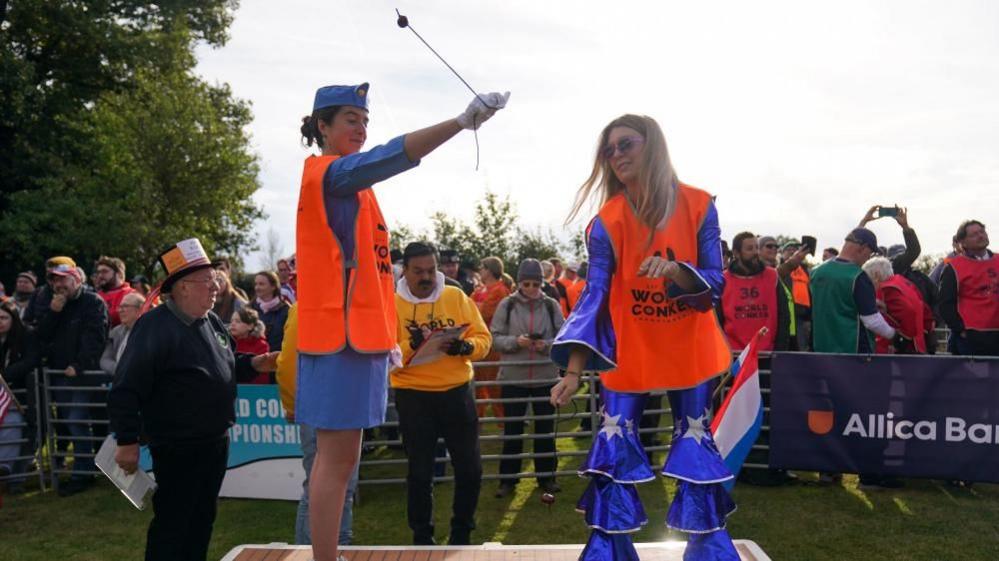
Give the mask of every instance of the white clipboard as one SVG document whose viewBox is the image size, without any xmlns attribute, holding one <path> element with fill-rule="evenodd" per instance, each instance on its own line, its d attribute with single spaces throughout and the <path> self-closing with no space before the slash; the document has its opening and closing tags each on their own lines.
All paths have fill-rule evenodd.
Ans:
<svg viewBox="0 0 999 561">
<path fill-rule="evenodd" d="M 406 366 L 415 366 L 432 362 L 446 356 L 440 349 L 441 344 L 459 339 L 470 328 L 469 324 L 461 325 L 434 330 L 424 341 L 406 363 Z"/>
<path fill-rule="evenodd" d="M 140 510 L 144 510 L 148 505 L 157 487 L 156 483 L 150 475 L 141 469 L 137 469 L 132 475 L 126 474 L 117 464 L 114 458 L 117 445 L 113 435 L 109 435 L 102 444 L 95 458 L 95 464 L 115 485 L 129 501 L 134 506 Z"/>
</svg>

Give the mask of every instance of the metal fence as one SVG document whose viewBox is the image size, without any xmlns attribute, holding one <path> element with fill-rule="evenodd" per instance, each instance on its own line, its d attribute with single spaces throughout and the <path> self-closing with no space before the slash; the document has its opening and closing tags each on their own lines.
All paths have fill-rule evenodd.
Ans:
<svg viewBox="0 0 999 561">
<path fill-rule="evenodd" d="M 559 461 L 568 458 L 578 458 L 578 465 L 588 453 L 589 442 L 599 430 L 601 422 L 598 375 L 584 375 L 581 380 L 581 390 L 573 398 L 573 405 L 561 408 L 551 415 L 538 415 L 534 413 L 517 416 L 484 416 L 479 418 L 481 445 L 488 450 L 480 456 L 484 465 L 496 464 L 505 459 L 518 459 L 525 461 L 553 457 Z M 668 450 L 670 445 L 654 442 L 661 435 L 672 435 L 671 408 L 655 405 L 659 399 L 664 404 L 666 391 L 650 393 L 650 406 L 644 411 L 643 419 L 655 425 L 639 427 L 638 432 L 645 442 L 652 442 L 644 448 L 649 454 Z M 360 485 L 405 483 L 407 458 L 401 453 L 392 458 L 376 459 L 362 456 Z M 509 440 L 534 441 L 549 438 L 555 439 L 556 452 L 538 454 L 533 451 L 516 454 L 492 453 L 493 443 L 502 443 Z M 398 421 L 392 420 L 377 428 L 378 438 L 364 441 L 367 448 L 402 449 L 402 442 L 398 435 Z M 575 466 L 571 465 L 566 469 L 551 472 L 523 471 L 516 474 L 499 474 L 497 470 L 484 469 L 483 480 L 541 478 L 576 474 Z M 520 398 L 476 398 L 476 405 L 488 406 L 521 403 L 547 402 L 549 398 L 543 396 Z M 549 360 L 531 361 L 483 362 L 473 363 L 475 369 L 509 366 L 541 366 L 552 365 Z M 488 428 L 512 421 L 524 421 L 524 432 L 518 435 L 494 434 Z M 485 387 L 498 387 L 524 385 L 521 381 L 485 380 L 473 380 L 470 391 Z M 536 433 L 531 430 L 534 422 L 540 420 L 552 421 L 555 425 L 553 432 Z M 435 476 L 434 482 L 453 481 L 453 476 Z M 439 465 L 448 463 L 449 459 L 440 453 L 436 461 Z M 389 419 L 394 418 L 394 403 L 389 402 Z M 581 441 L 583 446 L 570 446 L 568 441 Z M 398 473 L 386 473 L 390 467 L 398 468 Z M 663 416 L 670 423 L 664 427 L 660 421 Z M 443 439 L 438 439 L 438 447 L 442 450 Z M 384 435 L 396 435 L 388 439 Z M 590 425 L 584 430 L 581 425 Z M 559 443 L 564 444 L 559 452 Z"/>
<path fill-rule="evenodd" d="M 107 435 L 109 423 L 107 419 L 107 394 L 111 377 L 103 371 L 86 371 L 71 377 L 61 370 L 42 369 L 42 381 L 41 392 L 44 399 L 43 415 L 46 437 L 45 441 L 48 461 L 48 474 L 52 487 L 58 491 L 60 475 L 91 476 L 101 473 L 92 463 L 98 448 Z M 69 457 L 73 459 L 72 463 L 68 462 Z M 70 445 L 74 451 L 69 452 Z"/>
<path fill-rule="evenodd" d="M 60 370 L 39 369 L 41 384 L 34 384 L 34 404 L 41 404 L 30 409 L 34 421 L 17 424 L 33 434 L 15 440 L 20 444 L 41 443 L 36 454 L 29 449 L 15 459 L 32 468 L 0 479 L 24 479 L 37 476 L 43 484 L 46 475 L 54 488 L 58 489 L 60 475 L 94 475 L 100 473 L 91 464 L 96 450 L 107 434 L 108 426 L 106 400 L 110 377 L 102 371 L 88 371 L 70 379 Z M 589 443 L 600 429 L 599 376 L 588 374 L 581 378 L 581 390 L 573 397 L 572 406 L 562 408 L 552 415 L 529 414 L 514 417 L 493 415 L 479 417 L 480 443 L 484 450 L 481 459 L 484 465 L 496 464 L 505 459 L 519 459 L 523 461 L 554 457 L 565 467 L 552 472 L 522 471 L 516 474 L 500 475 L 497 469 L 484 469 L 483 480 L 538 478 L 576 474 L 576 467 L 588 453 Z M 390 400 L 387 422 L 376 429 L 365 440 L 365 449 L 373 452 L 362 455 L 360 467 L 362 485 L 405 483 L 407 459 L 404 455 L 394 403 Z M 648 454 L 669 451 L 672 432 L 672 414 L 664 391 L 652 392 L 638 432 Z M 760 380 L 764 403 L 764 421 L 759 439 L 753 451 L 768 451 L 770 375 L 768 353 L 760 353 Z M 495 449 L 505 441 L 518 440 L 524 443 L 547 438 L 555 439 L 556 452 L 539 454 L 532 451 L 505 455 Z M 492 398 L 476 399 L 476 406 L 547 402 L 547 396 L 520 398 Z M 475 369 L 509 366 L 543 366 L 552 364 L 547 360 L 534 361 L 486 362 L 472 363 Z M 510 421 L 524 421 L 524 432 L 515 436 L 489 430 Z M 515 386 L 524 382 L 496 380 L 472 380 L 470 392 L 485 387 Z M 554 431 L 540 434 L 533 432 L 533 423 L 539 420 L 554 421 Z M 438 471 L 450 461 L 443 452 L 442 438 L 438 443 Z M 746 468 L 768 468 L 765 463 L 746 462 Z M 452 476 L 444 475 L 433 478 L 437 482 L 454 481 Z M 939 330 L 941 346 L 945 345 L 947 330 Z M 725 394 L 724 389 L 715 401 L 716 408 Z M 20 395 L 31 394 L 26 390 L 20 390 Z M 579 461 L 561 461 L 575 458 Z"/>
</svg>

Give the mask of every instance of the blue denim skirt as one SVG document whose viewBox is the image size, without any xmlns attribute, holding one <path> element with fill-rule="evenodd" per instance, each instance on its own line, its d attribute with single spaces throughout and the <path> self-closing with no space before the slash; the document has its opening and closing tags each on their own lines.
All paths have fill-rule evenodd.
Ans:
<svg viewBox="0 0 999 561">
<path fill-rule="evenodd" d="M 298 355 L 298 368 L 295 412 L 296 421 L 319 429 L 336 430 L 372 428 L 384 424 L 387 404 L 389 354 L 362 354 L 347 348 L 339 353 L 327 355 Z"/>
</svg>

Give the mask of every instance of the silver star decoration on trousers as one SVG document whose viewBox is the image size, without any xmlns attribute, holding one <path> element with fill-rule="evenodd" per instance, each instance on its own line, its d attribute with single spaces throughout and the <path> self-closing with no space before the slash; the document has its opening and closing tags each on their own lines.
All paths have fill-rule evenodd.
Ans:
<svg viewBox="0 0 999 561">
<path fill-rule="evenodd" d="M 603 417 L 603 425 L 598 434 L 602 435 L 609 440 L 616 436 L 623 437 L 622 429 L 619 422 L 622 415 L 620 414 L 612 416 L 604 410 L 602 413 Z"/>
<path fill-rule="evenodd" d="M 701 440 L 708 436 L 707 423 L 709 412 L 706 410 L 702 415 L 696 418 L 686 416 L 688 426 L 682 438 L 691 438 L 699 445 L 701 445 Z"/>
</svg>

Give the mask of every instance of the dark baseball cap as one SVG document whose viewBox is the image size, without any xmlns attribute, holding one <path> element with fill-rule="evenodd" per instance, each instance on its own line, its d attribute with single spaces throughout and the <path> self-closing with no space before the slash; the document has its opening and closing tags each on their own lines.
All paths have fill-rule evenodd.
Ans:
<svg viewBox="0 0 999 561">
<path fill-rule="evenodd" d="M 845 239 L 845 241 L 868 247 L 873 252 L 878 252 L 878 245 L 876 235 L 871 230 L 864 228 L 854 228 Z"/>
</svg>

